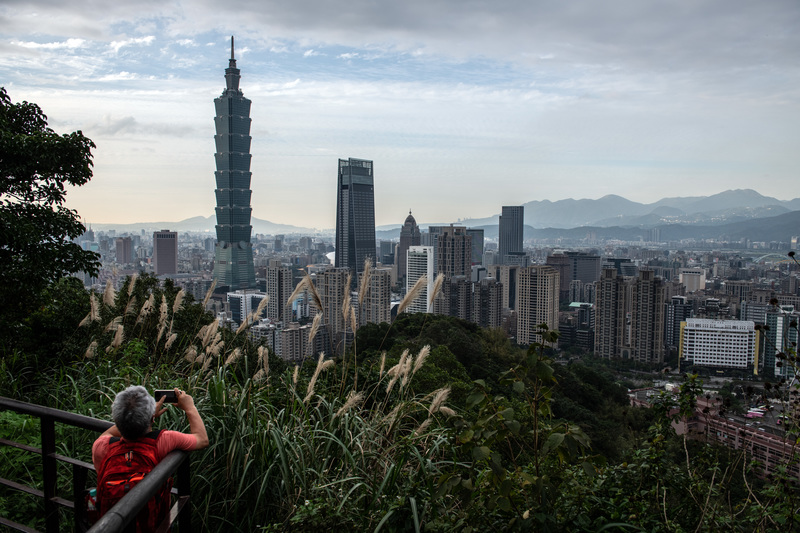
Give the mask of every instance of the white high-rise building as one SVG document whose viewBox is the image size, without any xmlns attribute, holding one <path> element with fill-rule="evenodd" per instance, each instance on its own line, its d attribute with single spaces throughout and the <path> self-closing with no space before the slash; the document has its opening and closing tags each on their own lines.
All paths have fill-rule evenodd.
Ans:
<svg viewBox="0 0 800 533">
<path fill-rule="evenodd" d="M 757 374 L 758 361 L 757 357 L 759 342 L 759 332 L 755 330 L 755 323 L 750 321 L 705 319 L 697 318 L 690 318 L 681 324 L 680 357 L 681 362 L 703 366 L 734 368 L 745 368 L 752 367 Z"/>
<path fill-rule="evenodd" d="M 434 248 L 431 246 L 409 246 L 407 254 L 407 264 L 406 293 L 411 290 L 418 280 L 423 276 L 427 276 L 427 283 L 416 299 L 407 307 L 407 312 L 414 313 L 426 313 L 430 311 L 428 304 L 428 296 L 432 290 L 435 276 L 434 271 Z"/>
</svg>

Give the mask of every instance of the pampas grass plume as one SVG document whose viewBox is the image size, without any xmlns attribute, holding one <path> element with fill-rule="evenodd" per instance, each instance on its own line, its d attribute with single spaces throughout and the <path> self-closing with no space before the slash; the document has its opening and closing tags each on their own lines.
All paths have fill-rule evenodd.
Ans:
<svg viewBox="0 0 800 533">
<path fill-rule="evenodd" d="M 115 303 L 115 297 L 116 299 L 115 293 L 112 282 L 110 279 L 107 282 L 106 287 L 104 293 L 103 300 L 104 304 L 110 307 L 113 307 Z"/>
<path fill-rule="evenodd" d="M 427 284 L 427 276 L 423 275 L 416 282 L 410 291 L 406 295 L 400 303 L 398 307 L 398 314 L 402 313 L 419 295 L 422 290 Z"/>
<path fill-rule="evenodd" d="M 203 303 L 203 309 L 205 309 L 207 305 L 209 300 L 212 295 L 217 284 L 217 279 L 215 278 L 212 282 L 212 283 L 204 298 Z"/>
<path fill-rule="evenodd" d="M 177 333 L 172 333 L 167 340 L 164 348 L 165 350 L 169 350 L 174 342 L 176 341 L 177 337 Z"/>
<path fill-rule="evenodd" d="M 174 314 L 178 312 L 182 307 L 184 297 L 185 293 L 182 287 L 176 295 L 173 303 L 172 312 Z"/>
<path fill-rule="evenodd" d="M 351 409 L 361 404 L 364 398 L 364 394 L 360 392 L 350 391 L 347 399 L 344 405 L 338 410 L 334 416 L 334 418 L 339 417 L 344 414 Z"/>
<path fill-rule="evenodd" d="M 364 262 L 364 267 L 362 272 L 362 276 L 358 295 L 359 309 L 362 309 L 363 301 L 369 289 L 369 283 L 371 275 L 372 263 L 371 259 L 367 257 Z"/>
<path fill-rule="evenodd" d="M 131 297 L 133 292 L 135 288 L 136 282 L 138 278 L 138 272 L 133 274 L 132 274 L 129 280 L 127 294 L 129 298 Z"/>
<path fill-rule="evenodd" d="M 441 290 L 445 277 L 443 273 L 439 273 L 435 279 L 432 289 L 430 296 L 429 294 L 428 309 L 429 311 L 432 310 L 433 303 Z"/>
<path fill-rule="evenodd" d="M 96 350 L 98 345 L 97 341 L 92 341 L 86 351 L 84 355 L 84 358 L 89 359 L 93 359 L 96 355 Z"/>
<path fill-rule="evenodd" d="M 233 350 L 233 351 L 226 360 L 224 364 L 225 366 L 236 363 L 241 356 L 242 352 L 241 348 L 237 348 Z"/>
<path fill-rule="evenodd" d="M 433 400 L 429 409 L 429 416 L 439 411 L 448 397 L 450 392 L 450 388 L 446 387 L 436 391 Z"/>
<path fill-rule="evenodd" d="M 412 376 L 422 367 L 431 350 L 430 345 L 425 345 L 420 351 L 418 355 L 414 364 L 412 372 Z"/>
</svg>

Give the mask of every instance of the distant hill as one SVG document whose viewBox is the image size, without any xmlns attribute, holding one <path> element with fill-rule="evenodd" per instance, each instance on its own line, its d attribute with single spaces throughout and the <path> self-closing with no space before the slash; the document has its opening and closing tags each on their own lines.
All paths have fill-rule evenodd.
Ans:
<svg viewBox="0 0 800 533">
<path fill-rule="evenodd" d="M 724 231 L 734 231 L 729 225 L 739 223 L 745 224 L 741 231 L 762 227 L 756 221 L 790 214 L 800 210 L 800 198 L 784 201 L 762 195 L 751 189 L 727 190 L 711 196 L 669 197 L 650 204 L 638 203 L 613 194 L 597 199 L 538 200 L 524 203 L 526 233 L 540 231 L 553 235 L 560 230 L 576 229 L 575 235 L 588 230 L 605 234 L 604 227 L 621 235 L 643 233 L 637 230 L 649 228 L 675 228 L 678 233 L 687 234 L 691 233 L 717 235 Z M 216 218 L 212 215 L 208 217 L 195 217 L 177 222 L 146 222 L 131 224 L 90 224 L 96 230 L 115 230 L 121 233 L 169 229 L 175 231 L 208 232 L 213 235 Z M 276 223 L 253 217 L 252 223 L 255 234 L 318 234 L 321 230 Z M 496 238 L 499 213 L 489 217 L 461 220 L 454 223 L 470 227 L 484 228 L 486 238 Z M 376 238 L 380 240 L 398 239 L 402 220 L 395 225 L 384 225 L 376 228 Z M 431 225 L 446 225 L 450 222 L 420 222 L 420 227 L 425 230 Z M 758 237 L 753 240 L 784 240 Z M 324 229 L 321 233 L 332 233 L 333 229 Z M 800 233 L 800 226 L 791 233 Z"/>
</svg>

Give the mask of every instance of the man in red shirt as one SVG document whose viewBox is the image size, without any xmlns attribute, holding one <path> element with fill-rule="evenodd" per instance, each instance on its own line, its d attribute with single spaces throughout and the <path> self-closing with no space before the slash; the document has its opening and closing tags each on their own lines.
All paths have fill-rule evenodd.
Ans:
<svg viewBox="0 0 800 533">
<path fill-rule="evenodd" d="M 167 410 L 163 406 L 165 398 L 161 398 L 158 404 L 143 386 L 131 386 L 116 395 L 112 408 L 112 417 L 115 424 L 98 437 L 92 446 L 92 460 L 98 475 L 98 479 L 102 477 L 102 469 L 110 439 L 116 437 L 128 441 L 134 441 L 147 435 L 151 430 L 155 419 Z M 177 407 L 185 412 L 189 423 L 189 434 L 170 430 L 161 431 L 156 442 L 156 457 L 159 462 L 171 451 L 178 449 L 190 451 L 207 447 L 209 442 L 205 426 L 191 396 L 176 388 Z"/>
</svg>

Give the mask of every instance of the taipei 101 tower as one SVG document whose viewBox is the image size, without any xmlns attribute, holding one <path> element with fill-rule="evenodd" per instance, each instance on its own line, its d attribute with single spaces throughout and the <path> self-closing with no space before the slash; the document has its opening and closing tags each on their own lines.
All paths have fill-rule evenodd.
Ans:
<svg viewBox="0 0 800 533">
<path fill-rule="evenodd" d="M 225 71 L 226 87 L 221 96 L 214 100 L 216 115 L 215 119 L 216 169 L 216 228 L 217 240 L 215 248 L 214 278 L 218 280 L 219 288 L 226 286 L 230 291 L 256 288 L 251 237 L 251 217 L 250 126 L 250 100 L 244 97 L 239 87 L 240 75 L 234 55 L 234 41 L 232 36 L 230 64 Z"/>
</svg>

